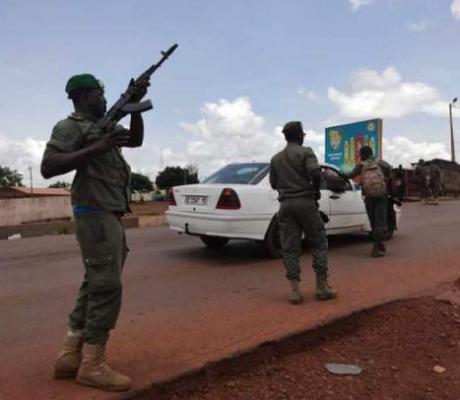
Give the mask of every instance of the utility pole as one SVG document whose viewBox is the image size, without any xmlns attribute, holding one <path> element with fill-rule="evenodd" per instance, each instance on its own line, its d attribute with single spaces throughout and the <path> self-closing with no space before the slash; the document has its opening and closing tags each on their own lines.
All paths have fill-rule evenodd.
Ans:
<svg viewBox="0 0 460 400">
<path fill-rule="evenodd" d="M 29 165 L 28 169 L 30 174 L 30 193 L 33 194 L 33 178 L 32 167 Z"/>
<path fill-rule="evenodd" d="M 455 159 L 455 152 L 454 133 L 453 129 L 452 110 L 453 104 L 458 100 L 455 97 L 451 103 L 449 103 L 449 112 L 450 130 L 451 150 L 451 161 L 453 162 L 457 161 Z"/>
</svg>

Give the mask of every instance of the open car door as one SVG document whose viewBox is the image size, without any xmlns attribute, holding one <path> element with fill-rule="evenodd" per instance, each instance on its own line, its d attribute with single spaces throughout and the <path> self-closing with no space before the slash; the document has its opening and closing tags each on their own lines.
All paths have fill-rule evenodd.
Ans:
<svg viewBox="0 0 460 400">
<path fill-rule="evenodd" d="M 330 221 L 327 227 L 330 232 L 339 233 L 341 230 L 346 231 L 354 230 L 359 231 L 363 229 L 367 221 L 367 217 L 364 204 L 360 190 L 356 190 L 350 180 L 342 176 L 333 168 L 322 165 L 323 188 L 322 193 L 325 193 L 329 204 L 329 210 Z"/>
</svg>

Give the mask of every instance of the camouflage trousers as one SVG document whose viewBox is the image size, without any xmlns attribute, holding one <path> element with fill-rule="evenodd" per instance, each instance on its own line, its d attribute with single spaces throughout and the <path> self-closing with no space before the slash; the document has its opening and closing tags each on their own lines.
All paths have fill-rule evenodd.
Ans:
<svg viewBox="0 0 460 400">
<path fill-rule="evenodd" d="M 124 228 L 119 217 L 112 213 L 103 211 L 96 211 L 76 215 L 76 234 L 80 247 L 85 269 L 84 279 L 79 290 L 75 306 L 69 317 L 70 328 L 82 330 L 85 342 L 92 344 L 105 344 L 109 337 L 110 330 L 114 328 L 120 311 L 122 299 L 122 285 L 121 278 L 123 266 L 128 252 Z"/>
<path fill-rule="evenodd" d="M 388 200 L 388 199 L 385 195 L 385 197 L 373 198 L 365 198 L 365 202 L 366 210 L 368 216 L 372 231 L 372 237 L 373 241 L 379 243 L 383 241 L 387 227 Z"/>
<path fill-rule="evenodd" d="M 436 199 L 440 196 L 439 195 L 441 187 L 440 181 L 436 179 L 431 179 L 430 184 L 430 191 L 435 200 Z"/>
<path fill-rule="evenodd" d="M 302 197 L 297 198 L 285 199 L 280 202 L 279 219 L 280 235 L 283 260 L 286 270 L 286 277 L 290 280 L 300 280 L 301 274 L 300 259 L 302 234 L 303 232 L 310 246 L 313 258 L 312 267 L 317 274 L 327 274 L 328 268 L 328 243 L 324 223 L 319 214 L 316 202 L 312 199 Z"/>
</svg>

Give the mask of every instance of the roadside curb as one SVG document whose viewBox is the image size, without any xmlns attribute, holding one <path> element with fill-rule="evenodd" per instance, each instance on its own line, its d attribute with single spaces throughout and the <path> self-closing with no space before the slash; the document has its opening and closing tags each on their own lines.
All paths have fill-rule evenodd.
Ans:
<svg viewBox="0 0 460 400">
<path fill-rule="evenodd" d="M 11 239 L 29 238 L 32 237 L 68 234 L 73 234 L 75 231 L 74 221 L 70 220 L 64 220 L 62 221 L 49 221 L 16 225 L 4 226 L 0 226 L 0 240 L 6 240 L 12 236 L 17 235 Z M 160 215 L 158 216 L 127 216 L 122 218 L 125 229 L 129 229 L 143 227 L 149 227 L 165 225 L 166 219 L 164 215 Z"/>
<path fill-rule="evenodd" d="M 315 323 L 300 329 L 295 329 L 288 333 L 277 336 L 270 339 L 264 340 L 257 344 L 235 351 L 228 355 L 220 358 L 206 362 L 199 366 L 162 380 L 157 381 L 139 388 L 132 389 L 129 393 L 119 395 L 110 398 L 120 400 L 129 400 L 145 394 L 155 389 L 162 389 L 180 380 L 192 379 L 196 376 L 204 372 L 208 369 L 225 362 L 230 361 L 251 353 L 265 346 L 275 345 L 306 333 L 315 331 L 331 324 L 339 322 L 361 312 L 368 311 L 396 302 L 408 300 L 423 297 L 432 297 L 439 301 L 452 301 L 451 291 L 456 291 L 455 299 L 458 300 L 458 296 L 460 277 L 458 279 L 440 283 L 431 288 L 413 292 L 403 296 L 393 298 L 389 297 L 373 304 L 362 304 L 344 313 L 325 318 Z"/>
</svg>

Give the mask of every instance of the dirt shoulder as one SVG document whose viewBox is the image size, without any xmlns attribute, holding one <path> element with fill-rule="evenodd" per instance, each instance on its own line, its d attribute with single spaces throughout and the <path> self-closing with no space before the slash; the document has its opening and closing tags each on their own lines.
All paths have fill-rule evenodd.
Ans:
<svg viewBox="0 0 460 400">
<path fill-rule="evenodd" d="M 197 374 L 154 388 L 150 392 L 137 396 L 136 400 L 165 400 L 169 399 L 208 400 L 262 399 L 266 400 L 285 399 L 333 400 L 341 399 L 406 400 L 421 399 L 458 400 L 460 392 L 460 305 L 430 297 L 395 302 L 356 314 L 322 328 L 299 335 L 280 342 L 264 345 L 249 354 L 210 365 Z M 339 376 L 330 374 L 323 366 L 327 363 L 355 364 L 365 369 L 360 375 Z M 444 368 L 445 372 L 438 373 L 432 369 L 437 366 Z"/>
</svg>

